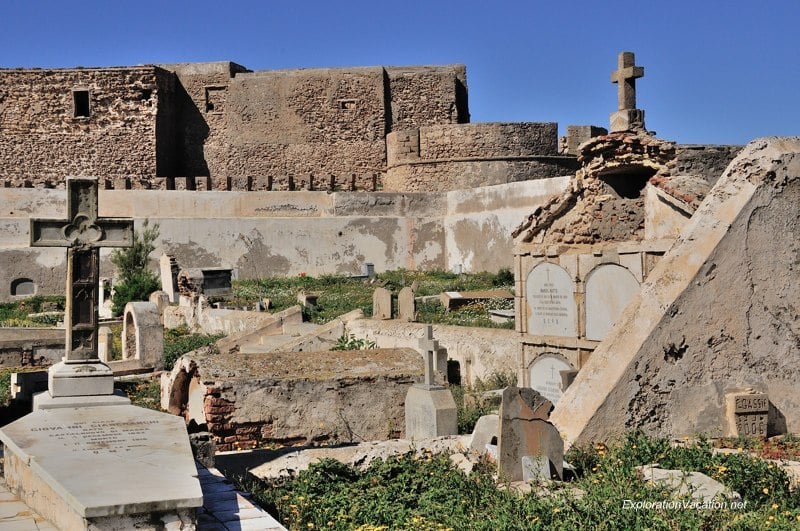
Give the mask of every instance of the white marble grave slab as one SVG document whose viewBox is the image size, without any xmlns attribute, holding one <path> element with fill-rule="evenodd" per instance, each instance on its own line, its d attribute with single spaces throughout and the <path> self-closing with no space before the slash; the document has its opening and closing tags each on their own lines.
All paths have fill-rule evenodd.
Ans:
<svg viewBox="0 0 800 531">
<path fill-rule="evenodd" d="M 183 418 L 130 405 L 115 405 L 38 410 L 2 428 L 0 439 L 6 446 L 6 455 L 12 454 L 29 469 L 20 471 L 19 478 L 6 477 L 10 485 L 16 481 L 21 489 L 33 497 L 39 489 L 51 491 L 73 511 L 84 518 L 149 512 L 202 506 L 202 493 Z"/>
<path fill-rule="evenodd" d="M 526 299 L 529 308 L 527 334 L 536 335 L 571 337 L 577 337 L 577 313 L 574 292 L 574 284 L 569 274 L 566 270 L 555 264 L 545 262 L 538 265 L 532 269 L 527 278 L 526 291 Z"/>
<path fill-rule="evenodd" d="M 530 366 L 530 387 L 537 391 L 554 405 L 559 401 L 563 393 L 561 371 L 571 371 L 575 369 L 565 360 L 559 356 L 548 354 L 544 354 L 537 358 Z"/>
<path fill-rule="evenodd" d="M 613 264 L 605 264 L 597 267 L 589 274 L 586 284 L 586 338 L 591 340 L 602 341 L 629 302 L 640 291 L 640 286 L 634 275 L 627 269 L 621 266 Z"/>
</svg>

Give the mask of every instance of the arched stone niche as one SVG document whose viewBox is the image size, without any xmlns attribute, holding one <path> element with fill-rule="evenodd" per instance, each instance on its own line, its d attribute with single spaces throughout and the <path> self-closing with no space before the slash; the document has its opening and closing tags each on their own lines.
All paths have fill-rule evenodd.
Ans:
<svg viewBox="0 0 800 531">
<path fill-rule="evenodd" d="M 28 278 L 17 278 L 12 281 L 10 285 L 10 295 L 20 297 L 36 295 L 36 286 L 33 280 Z"/>
<path fill-rule="evenodd" d="M 586 339 L 598 341 L 603 340 L 629 302 L 640 291 L 640 284 L 632 273 L 625 267 L 614 264 L 602 264 L 593 269 L 587 277 L 585 289 L 585 305 Z"/>
<path fill-rule="evenodd" d="M 160 321 L 160 315 L 156 304 L 149 302 L 130 302 L 125 306 L 124 313 L 122 340 L 123 360 L 135 359 L 139 361 L 141 367 L 151 367 L 157 370 L 162 369 L 164 361 L 163 348 L 163 328 Z"/>
<path fill-rule="evenodd" d="M 527 323 L 527 333 L 533 335 L 559 336 L 566 337 L 577 337 L 577 309 L 574 292 L 574 283 L 569 273 L 558 265 L 546 261 L 535 266 L 528 275 L 526 281 L 526 300 L 528 308 Z"/>
</svg>

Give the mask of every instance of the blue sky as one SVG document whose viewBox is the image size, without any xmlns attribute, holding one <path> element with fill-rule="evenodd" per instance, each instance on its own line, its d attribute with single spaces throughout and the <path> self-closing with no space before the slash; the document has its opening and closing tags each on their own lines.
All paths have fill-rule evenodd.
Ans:
<svg viewBox="0 0 800 531">
<path fill-rule="evenodd" d="M 619 50 L 635 51 L 637 62 L 645 67 L 645 77 L 637 82 L 638 106 L 646 110 L 646 125 L 660 137 L 684 143 L 740 144 L 762 135 L 800 135 L 800 106 L 797 101 L 800 76 L 800 3 L 796 0 L 594 1 L 576 0 L 462 1 L 374 0 L 326 1 L 148 0 L 126 1 L 2 0 L 0 7 L 0 67 L 63 67 L 230 60 L 255 70 L 288 68 L 466 63 L 472 121 L 558 121 L 563 132 L 567 124 L 608 125 L 608 115 L 616 108 L 616 88 L 609 81 Z"/>
</svg>

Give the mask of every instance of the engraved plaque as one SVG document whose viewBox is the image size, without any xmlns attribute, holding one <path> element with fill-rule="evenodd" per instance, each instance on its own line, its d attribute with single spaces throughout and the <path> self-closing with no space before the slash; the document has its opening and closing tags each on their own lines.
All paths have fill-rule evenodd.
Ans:
<svg viewBox="0 0 800 531">
<path fill-rule="evenodd" d="M 733 411 L 736 431 L 737 435 L 751 437 L 767 437 L 769 405 L 768 395 L 764 394 L 741 394 L 733 396 Z"/>
</svg>

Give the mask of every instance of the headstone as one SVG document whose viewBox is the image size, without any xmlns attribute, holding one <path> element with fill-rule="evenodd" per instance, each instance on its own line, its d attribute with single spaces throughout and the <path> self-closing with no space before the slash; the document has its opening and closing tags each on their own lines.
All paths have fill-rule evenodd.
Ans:
<svg viewBox="0 0 800 531">
<path fill-rule="evenodd" d="M 636 108 L 636 97 L 635 80 L 644 76 L 644 67 L 635 66 L 634 52 L 621 52 L 618 57 L 618 69 L 611 74 L 611 81 L 618 84 L 618 111 L 610 115 L 611 132 L 640 131 L 645 131 L 644 118 L 644 111 Z"/>
<path fill-rule="evenodd" d="M 113 337 L 111 328 L 107 326 L 103 326 L 98 329 L 98 358 L 104 363 L 109 363 L 111 360 L 111 348 Z"/>
<path fill-rule="evenodd" d="M 758 393 L 733 393 L 726 396 L 729 424 L 729 434 L 733 436 L 757 437 L 766 438 L 768 433 L 769 399 L 768 394 Z"/>
<path fill-rule="evenodd" d="M 449 389 L 434 383 L 434 375 L 436 358 L 438 351 L 438 341 L 433 339 L 432 328 L 429 324 L 426 328 L 426 336 L 418 341 L 424 357 L 424 384 L 413 384 L 406 395 L 405 408 L 406 439 L 421 440 L 448 435 L 457 435 L 457 411 L 455 402 Z"/>
<path fill-rule="evenodd" d="M 391 293 L 387 288 L 379 287 L 374 291 L 373 298 L 373 319 L 387 320 L 392 318 L 392 300 Z"/>
<path fill-rule="evenodd" d="M 588 340 L 602 341 L 629 302 L 640 291 L 640 285 L 634 276 L 627 268 L 614 264 L 603 264 L 594 269 L 588 275 L 585 288 L 586 328 L 585 336 Z"/>
<path fill-rule="evenodd" d="M 415 294 L 411 287 L 403 287 L 398 294 L 398 317 L 401 321 L 414 322 L 416 315 Z"/>
<path fill-rule="evenodd" d="M 529 274 L 526 281 L 526 299 L 529 309 L 527 323 L 527 334 L 536 335 L 570 337 L 577 337 L 577 312 L 574 294 L 574 284 L 568 272 L 556 264 L 545 262 L 534 267 Z"/>
<path fill-rule="evenodd" d="M 165 253 L 160 256 L 160 272 L 162 289 L 168 296 L 171 303 L 177 302 L 178 298 L 178 281 L 179 267 L 176 258 L 173 256 Z"/>
<path fill-rule="evenodd" d="M 548 480 L 552 479 L 550 461 L 547 456 L 539 455 L 533 456 L 523 456 L 521 459 L 522 477 L 522 481 L 527 482 Z"/>
<path fill-rule="evenodd" d="M 67 220 L 31 220 L 31 245 L 67 247 L 66 354 L 63 361 L 48 370 L 48 392 L 34 396 L 33 413 L 0 428 L 0 441 L 4 446 L 4 476 L 9 489 L 25 503 L 60 529 L 129 528 L 130 518 L 137 517 L 154 520 L 176 516 L 194 521 L 194 509 L 202 504 L 202 494 L 183 418 L 133 406 L 127 398 L 113 394 L 113 372 L 99 360 L 97 319 L 99 247 L 131 245 L 134 227 L 130 220 L 98 218 L 97 213 L 98 194 L 96 179 L 68 178 Z"/>
<path fill-rule="evenodd" d="M 543 354 L 534 360 L 530 367 L 530 387 L 550 401 L 553 405 L 557 404 L 566 388 L 563 384 L 563 373 L 574 371 L 573 367 L 565 360 L 560 356 L 552 354 Z"/>
<path fill-rule="evenodd" d="M 548 400 L 532 389 L 512 387 L 504 389 L 500 413 L 500 423 L 498 445 L 498 472 L 501 479 L 509 481 L 523 481 L 522 457 L 527 456 L 539 456 L 547 458 L 550 464 L 549 479 L 563 477 L 563 462 L 564 444 L 557 429 L 548 420 L 549 414 L 553 406 Z"/>
<path fill-rule="evenodd" d="M 167 293 L 159 290 L 151 293 L 148 299 L 150 302 L 155 304 L 159 317 L 160 322 L 163 326 L 164 318 L 164 314 L 165 310 L 170 304 L 169 298 Z"/>
<path fill-rule="evenodd" d="M 362 266 L 362 275 L 365 276 L 369 278 L 373 278 L 375 275 L 375 268 L 373 263 L 364 263 Z"/>
</svg>

